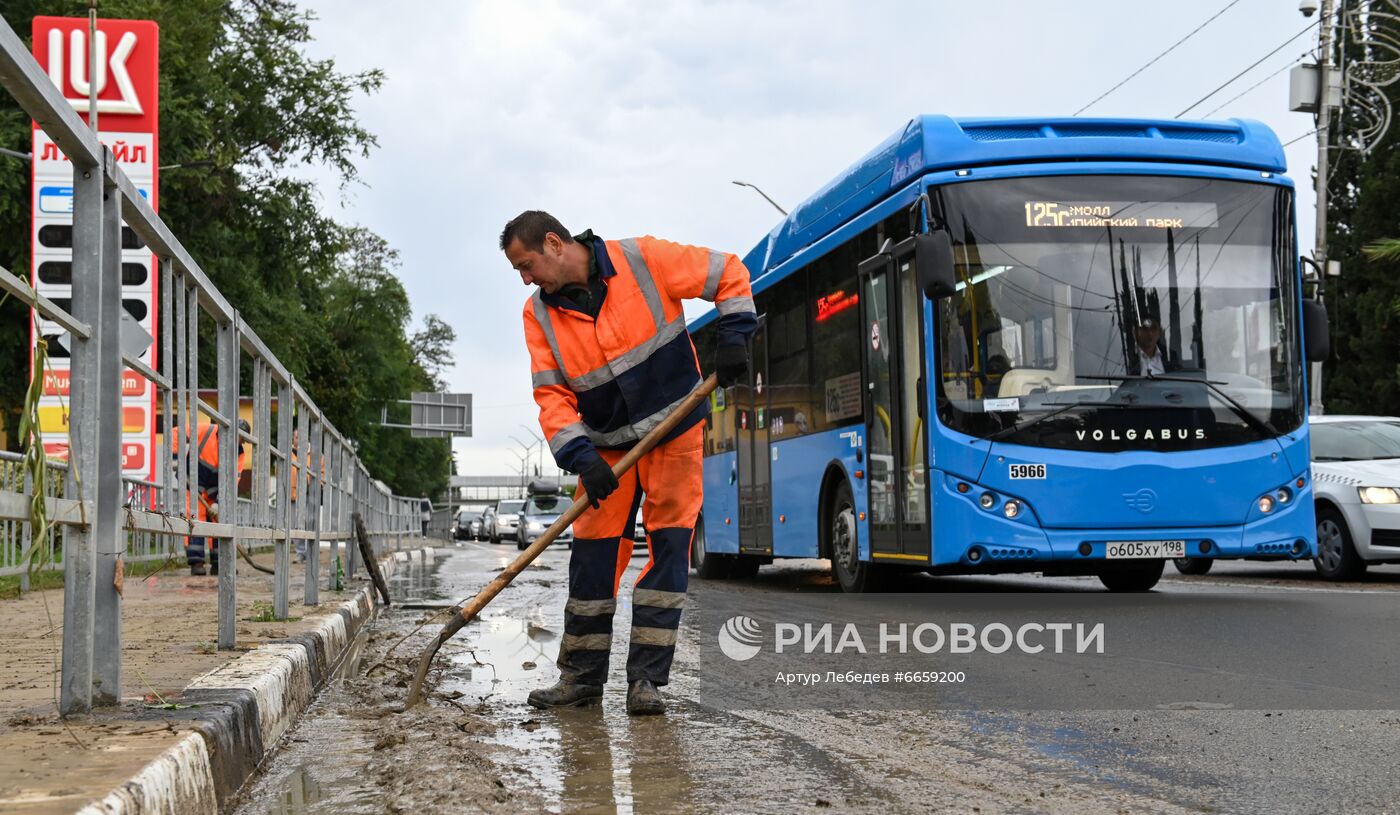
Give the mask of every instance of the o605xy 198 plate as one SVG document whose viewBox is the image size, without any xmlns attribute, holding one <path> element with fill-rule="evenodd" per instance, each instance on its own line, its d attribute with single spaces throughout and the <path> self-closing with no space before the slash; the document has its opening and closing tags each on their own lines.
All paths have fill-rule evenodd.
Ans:
<svg viewBox="0 0 1400 815">
<path fill-rule="evenodd" d="M 1154 541 L 1109 541 L 1106 545 L 1105 557 L 1109 559 L 1180 558 L 1185 556 L 1185 540 L 1158 540 Z"/>
</svg>

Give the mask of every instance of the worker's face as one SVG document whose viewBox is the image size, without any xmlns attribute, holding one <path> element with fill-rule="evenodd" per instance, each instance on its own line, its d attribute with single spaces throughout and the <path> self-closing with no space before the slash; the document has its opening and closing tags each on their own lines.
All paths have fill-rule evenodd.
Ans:
<svg viewBox="0 0 1400 815">
<path fill-rule="evenodd" d="M 524 284 L 538 286 L 547 293 L 555 293 L 564 285 L 566 278 L 564 259 L 564 242 L 555 233 L 547 233 L 539 251 L 534 251 L 525 247 L 519 239 L 515 239 L 505 248 L 505 253 L 512 266 L 519 274 Z"/>
<path fill-rule="evenodd" d="M 1149 325 L 1143 325 L 1139 324 L 1135 329 L 1136 339 L 1139 346 L 1142 350 L 1149 352 L 1154 352 L 1157 348 L 1161 335 L 1161 328 L 1155 324 Z"/>
</svg>

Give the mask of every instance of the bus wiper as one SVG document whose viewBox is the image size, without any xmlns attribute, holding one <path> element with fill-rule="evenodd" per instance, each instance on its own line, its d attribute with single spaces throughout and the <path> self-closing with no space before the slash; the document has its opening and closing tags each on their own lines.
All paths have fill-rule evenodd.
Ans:
<svg viewBox="0 0 1400 815">
<path fill-rule="evenodd" d="M 1022 431 L 1075 408 L 1082 407 L 1112 407 L 1123 408 L 1136 407 L 1136 405 L 1126 402 L 1091 401 L 1087 400 L 1065 403 L 1044 402 L 1041 406 L 1052 406 L 1056 409 L 1021 423 L 1002 428 L 985 437 L 989 441 L 994 441 L 1016 432 Z"/>
<path fill-rule="evenodd" d="M 1124 375 L 1078 375 L 1082 379 L 1113 381 L 1158 381 L 1191 383 L 1203 385 L 1215 394 L 1251 427 L 1272 437 L 1281 435 L 1270 423 L 1257 417 L 1221 387 L 1222 383 L 1202 378 L 1198 378 L 1167 375 Z"/>
</svg>

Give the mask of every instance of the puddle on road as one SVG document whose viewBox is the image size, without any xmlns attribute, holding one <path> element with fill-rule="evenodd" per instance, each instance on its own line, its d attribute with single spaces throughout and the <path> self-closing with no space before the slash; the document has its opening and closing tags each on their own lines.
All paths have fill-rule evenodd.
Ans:
<svg viewBox="0 0 1400 815">
<path fill-rule="evenodd" d="M 383 812 L 408 801 L 407 812 L 524 811 L 576 812 L 733 811 L 738 800 L 746 812 L 784 812 L 827 804 L 841 811 L 879 811 L 883 795 L 860 782 L 842 760 L 804 741 L 732 714 L 713 711 L 687 701 L 684 686 L 672 686 L 667 716 L 630 718 L 625 712 L 625 667 L 630 601 L 619 601 L 610 683 L 601 706 L 557 711 L 538 711 L 524 703 L 529 690 L 553 683 L 562 630 L 563 583 L 568 553 L 545 555 L 488 609 L 488 615 L 464 630 L 441 650 L 447 668 L 437 676 L 436 696 L 448 695 L 468 713 L 459 714 L 440 699 L 429 714 L 388 715 L 382 691 L 398 699 L 390 677 L 379 671 L 372 680 L 334 681 L 296 726 L 237 811 L 237 815 L 354 815 Z M 427 603 L 458 600 L 487 581 L 510 556 L 478 547 L 439 552 L 436 561 L 401 569 L 390 584 L 392 596 Z M 376 663 L 386 648 L 432 612 L 392 610 L 380 616 L 363 662 Z M 367 683 L 380 693 L 380 707 L 364 702 Z M 344 676 L 359 675 L 361 657 L 350 657 Z M 382 751 L 385 733 L 407 735 Z M 467 798 L 454 778 L 478 784 Z"/>
</svg>

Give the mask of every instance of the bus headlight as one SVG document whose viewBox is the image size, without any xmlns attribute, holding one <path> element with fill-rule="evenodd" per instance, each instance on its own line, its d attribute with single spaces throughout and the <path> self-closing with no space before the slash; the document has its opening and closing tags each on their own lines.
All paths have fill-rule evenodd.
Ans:
<svg viewBox="0 0 1400 815">
<path fill-rule="evenodd" d="M 1275 496 L 1277 503 L 1281 505 L 1289 503 L 1292 497 L 1292 493 L 1286 486 L 1276 491 Z"/>
<path fill-rule="evenodd" d="M 991 492 L 984 492 L 979 498 L 979 505 L 985 510 L 990 510 L 995 506 L 996 498 Z"/>
<path fill-rule="evenodd" d="M 1400 504 L 1400 490 L 1389 487 L 1359 487 L 1358 491 L 1361 502 L 1368 504 Z"/>
<path fill-rule="evenodd" d="M 1265 514 L 1271 513 L 1275 507 L 1275 498 L 1271 495 L 1263 495 L 1258 500 L 1258 507 L 1261 512 Z"/>
<path fill-rule="evenodd" d="M 1022 510 L 1021 502 L 1013 499 L 1006 502 L 1003 508 L 1005 517 L 1009 519 L 1013 519 L 1019 516 Z"/>
</svg>

